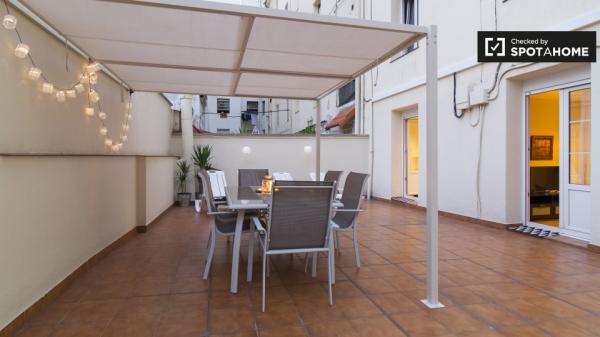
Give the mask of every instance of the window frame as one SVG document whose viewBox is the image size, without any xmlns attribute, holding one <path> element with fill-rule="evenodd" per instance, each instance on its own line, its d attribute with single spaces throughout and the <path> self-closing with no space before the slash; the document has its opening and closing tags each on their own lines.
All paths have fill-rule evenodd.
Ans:
<svg viewBox="0 0 600 337">
<path fill-rule="evenodd" d="M 414 51 L 419 49 L 419 40 L 412 45 L 404 49 L 397 54 L 392 57 L 389 63 L 393 63 L 396 61 L 413 52 Z M 404 15 L 404 2 L 408 0 L 392 0 L 399 4 L 398 8 L 393 15 L 397 15 L 398 16 L 396 21 L 402 24 L 407 24 Z M 419 25 L 419 17 L 420 11 L 419 9 L 420 5 L 419 0 L 412 0 L 414 3 L 413 8 L 414 6 L 414 23 L 410 23 L 410 25 Z"/>
</svg>

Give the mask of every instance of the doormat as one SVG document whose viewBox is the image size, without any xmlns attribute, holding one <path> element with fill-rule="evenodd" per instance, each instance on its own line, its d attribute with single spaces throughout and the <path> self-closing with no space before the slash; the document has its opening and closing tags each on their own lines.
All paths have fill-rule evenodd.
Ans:
<svg viewBox="0 0 600 337">
<path fill-rule="evenodd" d="M 510 231 L 516 232 L 522 234 L 536 237 L 541 238 L 546 238 L 554 236 L 558 236 L 559 234 L 558 232 L 549 230 L 541 227 L 531 226 L 520 225 L 518 226 L 513 226 L 506 228 Z"/>
</svg>

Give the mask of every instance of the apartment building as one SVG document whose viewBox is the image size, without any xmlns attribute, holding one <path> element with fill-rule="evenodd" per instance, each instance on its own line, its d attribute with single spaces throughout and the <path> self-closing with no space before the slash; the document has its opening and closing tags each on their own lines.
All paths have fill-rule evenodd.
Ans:
<svg viewBox="0 0 600 337">
<path fill-rule="evenodd" d="M 504 224 L 529 223 L 586 240 L 591 239 L 594 199 L 590 181 L 593 174 L 592 143 L 591 124 L 599 124 L 592 116 L 592 64 L 535 63 L 531 64 L 477 63 L 477 31 L 555 30 L 559 31 L 600 30 L 600 3 L 593 0 L 562 1 L 510 0 L 506 1 L 480 0 L 461 1 L 460 6 L 448 1 L 434 0 L 273 0 L 263 2 L 273 8 L 402 23 L 438 26 L 439 70 L 439 153 L 440 208 L 447 212 Z M 425 47 L 417 43 L 355 81 L 356 97 L 354 132 L 370 135 L 370 164 L 372 176 L 372 196 L 384 199 L 396 199 L 425 206 L 425 172 L 427 165 L 425 158 Z M 340 93 L 334 93 L 322 101 L 324 122 L 343 110 L 334 104 Z M 480 107 L 469 106 L 469 94 L 485 93 L 485 103 Z"/>
</svg>

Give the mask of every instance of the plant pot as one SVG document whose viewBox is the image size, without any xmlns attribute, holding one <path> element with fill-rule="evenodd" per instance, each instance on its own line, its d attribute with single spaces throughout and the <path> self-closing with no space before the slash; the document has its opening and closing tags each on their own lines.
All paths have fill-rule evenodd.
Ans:
<svg viewBox="0 0 600 337">
<path fill-rule="evenodd" d="M 192 196 L 191 193 L 177 193 L 177 205 L 180 207 L 187 207 L 190 205 L 191 197 Z"/>
</svg>

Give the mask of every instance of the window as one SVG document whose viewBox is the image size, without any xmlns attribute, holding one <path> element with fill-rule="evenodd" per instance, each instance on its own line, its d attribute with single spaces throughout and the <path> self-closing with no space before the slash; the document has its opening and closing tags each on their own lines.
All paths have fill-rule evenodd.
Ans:
<svg viewBox="0 0 600 337">
<path fill-rule="evenodd" d="M 247 103 L 247 112 L 250 113 L 257 113 L 258 111 L 258 101 L 250 101 L 248 102 Z"/>
<path fill-rule="evenodd" d="M 217 131 L 217 133 L 224 133 L 226 134 L 230 133 L 230 129 L 228 128 L 218 128 Z"/>
<path fill-rule="evenodd" d="M 227 118 L 227 114 L 229 114 L 230 110 L 230 99 L 226 98 L 217 98 L 217 113 L 221 115 L 221 118 Z"/>
<path fill-rule="evenodd" d="M 355 81 L 353 80 L 339 89 L 338 90 L 338 99 L 337 106 L 339 107 L 344 105 L 355 100 Z"/>
<path fill-rule="evenodd" d="M 418 25 L 418 4 L 417 0 L 393 0 L 392 3 L 392 21 L 399 23 L 413 25 Z M 414 43 L 394 57 L 391 62 L 393 62 L 398 59 L 414 50 L 418 48 L 418 43 Z"/>
</svg>

